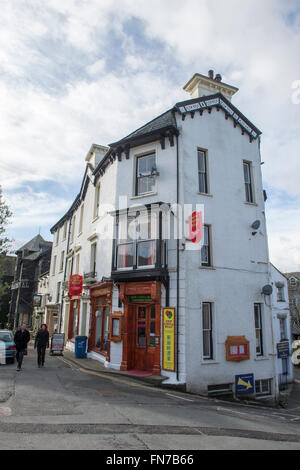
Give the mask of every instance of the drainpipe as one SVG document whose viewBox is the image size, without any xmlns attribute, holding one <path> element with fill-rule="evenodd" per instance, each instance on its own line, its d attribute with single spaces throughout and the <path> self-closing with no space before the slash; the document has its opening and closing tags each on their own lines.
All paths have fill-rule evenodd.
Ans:
<svg viewBox="0 0 300 470">
<path fill-rule="evenodd" d="M 179 230 L 177 231 L 177 278 L 176 282 L 177 294 L 176 302 L 177 304 L 176 327 L 176 380 L 179 381 L 179 307 L 180 297 L 179 292 L 180 282 L 179 278 L 180 274 L 180 254 L 179 250 L 180 246 L 179 236 Z M 177 209 L 179 205 L 179 148 L 178 135 L 176 135 L 176 149 L 177 153 L 176 157 L 177 161 L 176 163 L 177 167 Z M 179 217 L 177 213 L 177 219 L 178 229 L 179 229 Z"/>
<path fill-rule="evenodd" d="M 64 293 L 63 284 L 61 287 L 61 294 L 60 313 L 59 327 L 59 331 L 61 334 L 62 321 L 63 301 L 63 291 Z M 72 223 L 72 218 L 71 216 L 69 226 L 67 244 L 66 255 L 66 257 L 69 251 L 70 239 L 70 238 Z M 64 270 L 63 283 L 66 281 L 67 267 L 67 258 L 66 258 Z M 73 254 L 72 256 L 72 264 L 73 262 Z"/>
<path fill-rule="evenodd" d="M 279 386 L 278 368 L 277 359 L 277 353 L 274 334 L 275 334 L 274 326 L 273 309 L 273 298 L 271 294 L 270 299 L 270 305 L 267 305 L 266 298 L 264 304 L 269 308 L 271 325 L 272 348 L 273 366 L 275 382 L 274 387 L 275 385 L 275 399 L 277 403 L 280 395 Z M 266 216 L 265 203 L 264 204 L 264 221 L 266 241 L 266 247 L 268 264 L 267 271 L 269 282 L 271 285 L 272 279 L 271 268 L 270 263 L 270 259 L 269 244 L 267 226 L 267 220 Z M 261 137 L 259 137 L 258 142 L 260 161 L 262 161 L 261 154 Z"/>
</svg>

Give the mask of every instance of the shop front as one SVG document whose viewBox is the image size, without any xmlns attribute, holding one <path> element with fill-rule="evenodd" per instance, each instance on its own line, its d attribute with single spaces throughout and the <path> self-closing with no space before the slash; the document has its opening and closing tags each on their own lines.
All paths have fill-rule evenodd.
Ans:
<svg viewBox="0 0 300 470">
<path fill-rule="evenodd" d="M 69 312 L 68 331 L 67 333 L 69 342 L 74 343 L 75 341 L 75 337 L 79 334 L 79 330 L 80 308 L 80 296 L 70 297 L 69 308 Z"/>
<path fill-rule="evenodd" d="M 58 331 L 58 322 L 60 305 L 56 303 L 56 305 L 47 306 L 46 311 L 45 323 L 47 324 L 50 336 L 56 331 Z"/>
<path fill-rule="evenodd" d="M 90 288 L 91 308 L 89 339 L 88 347 L 89 351 L 100 355 L 103 360 L 109 362 L 110 358 L 110 323 L 112 311 L 113 282 L 108 282 L 104 282 Z"/>
<path fill-rule="evenodd" d="M 161 369 L 160 363 L 161 341 L 161 282 L 139 282 L 119 283 L 120 291 L 120 299 L 123 303 L 124 307 L 123 332 L 123 355 L 121 367 L 122 371 L 138 370 L 151 372 L 154 375 L 160 375 Z"/>
</svg>

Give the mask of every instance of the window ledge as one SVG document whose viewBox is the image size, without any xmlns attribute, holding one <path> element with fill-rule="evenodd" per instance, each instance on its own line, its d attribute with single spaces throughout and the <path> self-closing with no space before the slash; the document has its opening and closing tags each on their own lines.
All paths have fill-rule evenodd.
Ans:
<svg viewBox="0 0 300 470">
<path fill-rule="evenodd" d="M 253 360 L 258 361 L 264 361 L 269 360 L 269 358 L 264 356 L 260 357 L 257 357 Z"/>
<path fill-rule="evenodd" d="M 212 199 L 213 195 L 208 193 L 197 192 L 198 195 L 202 196 L 211 197 Z"/>
<path fill-rule="evenodd" d="M 204 270 L 210 270 L 215 271 L 216 269 L 215 267 L 211 266 L 199 266 L 199 269 Z"/>
<path fill-rule="evenodd" d="M 244 204 L 247 205 L 252 206 L 256 206 L 257 208 L 258 204 L 254 202 L 253 203 L 249 202 L 247 202 L 245 201 Z"/>
<path fill-rule="evenodd" d="M 100 217 L 99 216 L 95 216 L 92 221 L 92 223 L 93 223 L 99 220 Z"/>
<path fill-rule="evenodd" d="M 217 365 L 221 363 L 215 360 L 208 360 L 206 361 L 201 361 L 201 366 L 204 365 Z"/>
<path fill-rule="evenodd" d="M 155 196 L 159 193 L 155 192 L 152 192 L 154 193 L 149 193 L 137 196 L 133 196 L 129 199 L 133 200 L 145 198 L 153 196 Z"/>
</svg>

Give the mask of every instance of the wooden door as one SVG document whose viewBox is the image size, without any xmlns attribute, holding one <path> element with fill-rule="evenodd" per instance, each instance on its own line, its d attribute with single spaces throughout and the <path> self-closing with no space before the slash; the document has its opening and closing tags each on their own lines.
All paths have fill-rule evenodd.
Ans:
<svg viewBox="0 0 300 470">
<path fill-rule="evenodd" d="M 134 368 L 147 371 L 152 371 L 154 367 L 155 357 L 155 350 L 156 342 L 155 344 L 156 328 L 156 310 L 155 306 L 136 306 L 135 327 L 135 364 Z"/>
</svg>

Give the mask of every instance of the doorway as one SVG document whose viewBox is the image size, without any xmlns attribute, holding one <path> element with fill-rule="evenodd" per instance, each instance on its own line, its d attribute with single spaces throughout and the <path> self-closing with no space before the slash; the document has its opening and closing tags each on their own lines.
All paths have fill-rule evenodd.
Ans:
<svg viewBox="0 0 300 470">
<path fill-rule="evenodd" d="M 157 329 L 156 325 L 157 323 L 157 317 L 155 305 L 150 306 L 140 305 L 135 306 L 135 349 L 134 360 L 135 364 L 134 368 L 139 370 L 152 371 L 154 367 L 155 359 L 155 353 Z"/>
</svg>

